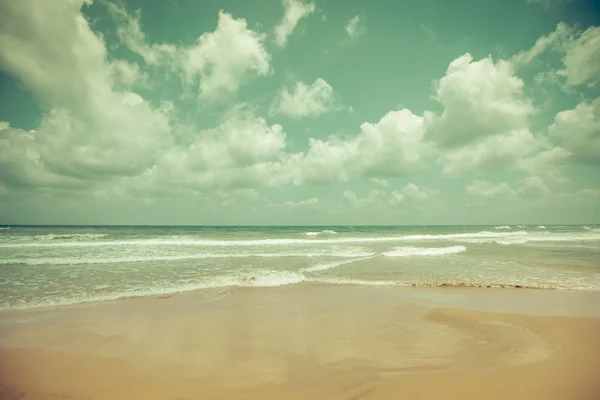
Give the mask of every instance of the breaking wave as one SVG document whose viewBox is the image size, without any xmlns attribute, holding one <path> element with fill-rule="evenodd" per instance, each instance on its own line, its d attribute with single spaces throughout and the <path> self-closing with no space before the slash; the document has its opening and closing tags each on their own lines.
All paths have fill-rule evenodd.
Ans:
<svg viewBox="0 0 600 400">
<path fill-rule="evenodd" d="M 444 287 L 461 288 L 533 289 L 540 290 L 589 290 L 589 288 L 579 288 L 563 287 L 559 285 L 542 284 L 496 283 L 492 282 L 486 283 L 455 281 L 431 281 L 371 280 L 337 277 L 312 277 L 300 272 L 258 269 L 250 271 L 242 271 L 234 274 L 218 276 L 204 279 L 190 279 L 184 282 L 169 284 L 162 284 L 129 290 L 120 290 L 98 294 L 80 295 L 41 298 L 34 301 L 5 302 L 0 305 L 0 309 L 8 310 L 63 306 L 94 302 L 98 302 L 140 297 L 167 296 L 181 293 L 205 290 L 224 289 L 232 290 L 236 288 L 248 287 L 265 288 L 299 284 L 344 285 L 371 286 L 444 288 Z"/>
<path fill-rule="evenodd" d="M 435 248 L 404 247 L 398 247 L 391 251 L 382 253 L 384 256 L 391 257 L 397 257 L 420 256 L 435 256 L 455 254 L 460 253 L 466 251 L 466 246 L 449 246 L 451 247 Z"/>
<path fill-rule="evenodd" d="M 333 235 L 337 234 L 337 232 L 332 230 L 322 230 L 324 231 L 319 231 L 305 232 L 304 235 L 307 236 L 311 237 L 325 235 Z"/>
<path fill-rule="evenodd" d="M 367 257 L 375 255 L 373 252 L 365 251 L 365 249 L 356 248 L 354 249 L 346 249 L 342 251 L 324 251 L 265 253 L 204 253 L 194 254 L 172 255 L 129 256 L 123 257 L 109 257 L 105 258 L 99 257 L 66 257 L 44 258 L 22 258 L 0 259 L 0 265 L 18 264 L 25 265 L 67 265 L 90 264 L 105 264 L 128 263 L 145 262 L 168 261 L 221 258 L 221 259 L 232 258 L 248 258 L 252 257 L 265 258 L 290 257 L 325 257 L 344 258 Z"/>
</svg>

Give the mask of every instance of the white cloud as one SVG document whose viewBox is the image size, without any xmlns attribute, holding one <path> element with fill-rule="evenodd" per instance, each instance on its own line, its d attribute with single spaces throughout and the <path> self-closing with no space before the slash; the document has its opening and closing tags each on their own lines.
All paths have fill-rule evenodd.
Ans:
<svg viewBox="0 0 600 400">
<path fill-rule="evenodd" d="M 518 190 L 518 194 L 522 197 L 529 198 L 537 198 L 549 194 L 550 192 L 543 179 L 538 176 L 530 176 L 525 179 L 522 185 Z"/>
<path fill-rule="evenodd" d="M 385 188 L 389 187 L 390 185 L 388 181 L 384 179 L 372 178 L 370 178 L 370 181 L 377 185 L 382 187 Z"/>
<path fill-rule="evenodd" d="M 117 33 L 122 42 L 133 52 L 141 56 L 147 64 L 154 65 L 168 64 L 173 63 L 177 60 L 178 54 L 178 50 L 176 46 L 168 44 L 148 44 L 144 33 L 142 32 L 140 22 L 140 15 L 139 11 L 133 16 L 128 13 L 125 8 L 111 2 L 105 2 L 110 12 L 119 24 L 117 29 Z"/>
<path fill-rule="evenodd" d="M 585 101 L 577 105 L 574 109 L 559 112 L 556 116 L 554 122 L 549 128 L 549 133 L 561 139 L 565 148 L 572 153 L 578 161 L 591 163 L 600 164 L 600 97 L 590 102 Z"/>
<path fill-rule="evenodd" d="M 141 30 L 139 12 L 132 17 L 124 8 L 108 2 L 109 9 L 119 24 L 118 32 L 121 40 L 130 50 L 142 56 L 147 64 L 165 66 L 175 71 L 180 71 L 185 82 L 189 84 L 199 81 L 199 99 L 212 99 L 237 92 L 241 86 L 252 77 L 268 75 L 271 71 L 270 63 L 271 57 L 264 47 L 265 36 L 248 28 L 246 20 L 242 18 L 236 19 L 231 14 L 219 11 L 217 26 L 214 32 L 203 33 L 192 46 L 177 46 L 169 44 L 147 44 L 145 36 Z"/>
<path fill-rule="evenodd" d="M 443 151 L 439 157 L 439 161 L 443 166 L 443 171 L 446 175 L 454 177 L 460 176 L 471 172 L 492 171 L 496 170 L 517 169 L 521 168 L 521 162 L 541 149 L 541 143 L 526 129 L 512 131 L 504 135 L 492 136 L 478 143 L 455 149 Z"/>
<path fill-rule="evenodd" d="M 317 198 L 309 198 L 309 199 L 298 201 L 297 202 L 291 201 L 287 201 L 283 203 L 285 206 L 293 208 L 301 208 L 314 206 L 320 203 L 320 200 Z"/>
<path fill-rule="evenodd" d="M 275 114 L 282 114 L 293 118 L 314 117 L 336 109 L 334 93 L 333 89 L 325 80 L 318 78 L 310 86 L 302 82 L 297 82 L 291 93 L 287 88 L 283 88 L 270 111 Z"/>
<path fill-rule="evenodd" d="M 541 152 L 547 151 L 552 147 L 543 137 L 534 135 L 530 130 L 530 118 L 536 111 L 523 91 L 524 82 L 514 75 L 511 63 L 502 59 L 495 64 L 489 57 L 474 62 L 470 55 L 466 54 L 450 63 L 446 74 L 436 85 L 436 98 L 445 108 L 440 116 L 430 112 L 424 114 L 426 121 L 426 137 L 438 145 L 438 161 L 443 167 L 444 174 L 455 177 L 467 174 L 480 174 L 486 171 L 527 168 L 532 172 L 536 172 L 535 163 L 529 161 Z"/>
<path fill-rule="evenodd" d="M 281 47 L 285 46 L 289 37 L 295 30 L 300 20 L 313 13 L 317 9 L 314 2 L 305 3 L 300 0 L 283 0 L 284 11 L 284 15 L 282 19 L 275 28 L 275 41 L 278 46 Z"/>
<path fill-rule="evenodd" d="M 148 80 L 148 75 L 142 72 L 141 71 L 139 65 L 130 63 L 126 61 L 122 60 L 116 60 L 111 63 L 111 70 L 112 76 L 114 80 L 118 85 L 122 85 L 126 87 L 130 87 L 139 84 L 146 84 Z"/>
<path fill-rule="evenodd" d="M 600 82 L 600 46 L 600 27 L 592 26 L 583 31 L 579 31 L 562 22 L 557 25 L 556 30 L 547 35 L 540 37 L 532 47 L 519 53 L 512 58 L 513 62 L 519 65 L 526 65 L 531 63 L 550 49 L 564 55 L 561 60 L 564 68 L 554 72 L 554 74 L 565 78 L 565 83 L 570 86 L 584 85 L 593 86 Z"/>
<path fill-rule="evenodd" d="M 153 163 L 156 158 L 169 143 L 170 122 L 162 112 L 154 109 L 138 95 L 120 87 L 121 79 L 115 79 L 114 71 L 129 69 L 129 76 L 123 84 L 131 84 L 137 68 L 132 64 L 124 64 L 118 60 L 108 61 L 106 48 L 101 36 L 94 33 L 80 11 L 84 1 L 49 1 L 40 2 L 28 0 L 17 2 L 0 2 L 0 18 L 11 23 L 0 23 L 0 66 L 19 79 L 40 101 L 46 112 L 38 129 L 33 134 L 17 130 L 9 130 L 2 135 L 3 154 L 10 154 L 12 177 L 20 176 L 20 183 L 12 181 L 12 185 L 80 186 L 89 184 L 84 181 L 91 177 L 98 180 L 137 173 Z"/>
<path fill-rule="evenodd" d="M 443 147 L 452 148 L 479 141 L 495 135 L 505 134 L 515 130 L 528 128 L 528 117 L 535 111 L 530 101 L 523 94 L 523 81 L 514 75 L 511 63 L 503 60 L 494 63 L 490 57 L 475 62 L 470 54 L 465 54 L 450 63 L 445 76 L 438 83 L 436 89 L 436 98 L 445 107 L 441 117 L 428 112 L 428 129 L 427 136 Z"/>
<path fill-rule="evenodd" d="M 367 123 L 362 123 L 360 134 L 352 138 L 344 139 L 332 137 L 327 140 L 315 139 L 311 138 L 309 150 L 305 155 L 291 160 L 292 164 L 296 166 L 297 173 L 296 183 L 312 183 L 339 181 L 345 181 L 359 177 L 370 177 L 403 176 L 423 165 L 423 161 L 430 150 L 426 143 L 422 141 L 424 130 L 424 118 L 415 115 L 409 110 L 404 110 L 388 112 L 377 124 Z"/>
<path fill-rule="evenodd" d="M 265 37 L 247 28 L 247 22 L 243 19 L 235 19 L 230 14 L 220 11 L 216 31 L 212 33 L 205 33 L 199 37 L 195 47 L 189 48 L 184 52 L 183 70 L 186 81 L 190 82 L 199 77 L 199 83 L 200 98 L 214 98 L 224 93 L 235 93 L 244 82 L 254 75 L 265 76 L 270 72 L 270 56 L 262 45 Z"/>
<path fill-rule="evenodd" d="M 366 29 L 362 23 L 359 16 L 357 15 L 350 19 L 348 23 L 345 28 L 346 31 L 351 40 L 356 40 L 360 36 L 365 33 Z"/>
<path fill-rule="evenodd" d="M 351 191 L 345 191 L 342 197 L 348 206 L 352 208 L 360 208 L 379 209 L 387 207 L 398 208 L 406 208 L 425 207 L 430 206 L 439 202 L 440 192 L 438 189 L 426 188 L 420 188 L 412 182 L 401 189 L 389 192 L 374 189 L 369 192 L 368 196 L 361 198 Z"/>
<path fill-rule="evenodd" d="M 386 197 L 388 197 L 388 194 L 379 190 L 374 189 L 370 191 L 367 197 L 361 198 L 357 196 L 354 192 L 350 191 L 345 191 L 342 196 L 343 199 L 347 205 L 351 208 L 366 208 L 373 209 L 378 207 L 382 207 L 385 203 Z"/>
<path fill-rule="evenodd" d="M 416 185 L 412 183 L 408 183 L 405 187 L 398 191 L 393 191 L 391 194 L 391 204 L 401 204 L 403 205 L 411 203 L 423 203 L 429 200 L 435 199 L 440 195 L 440 191 L 436 189 L 425 188 L 421 189 Z"/>
<path fill-rule="evenodd" d="M 469 194 L 474 196 L 479 197 L 490 199 L 494 199 L 512 197 L 516 195 L 516 193 L 507 183 L 503 182 L 495 184 L 488 181 L 480 180 L 474 180 L 471 184 L 467 186 L 466 190 Z"/>
</svg>

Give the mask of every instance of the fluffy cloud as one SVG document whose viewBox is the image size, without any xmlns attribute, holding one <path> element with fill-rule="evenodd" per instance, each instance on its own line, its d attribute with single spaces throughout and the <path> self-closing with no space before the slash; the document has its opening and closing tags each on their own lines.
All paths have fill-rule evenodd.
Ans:
<svg viewBox="0 0 600 400">
<path fill-rule="evenodd" d="M 438 189 L 424 188 L 420 188 L 413 183 L 409 183 L 401 189 L 390 192 L 374 189 L 369 192 L 368 196 L 361 198 L 351 191 L 345 191 L 342 197 L 346 204 L 352 208 L 367 208 L 398 207 L 403 208 L 426 207 L 439 202 L 440 192 Z"/>
<path fill-rule="evenodd" d="M 443 167 L 443 171 L 446 175 L 454 177 L 474 172 L 490 171 L 506 169 L 524 169 L 526 165 L 534 173 L 534 163 L 529 162 L 530 158 L 551 147 L 547 141 L 531 133 L 529 120 L 535 110 L 531 102 L 523 92 L 524 82 L 514 75 L 511 62 L 501 60 L 495 63 L 489 57 L 474 62 L 470 54 L 466 54 L 450 63 L 446 75 L 440 79 L 436 86 L 436 98 L 444 107 L 442 114 L 438 116 L 430 112 L 425 113 L 427 131 L 425 137 L 431 140 L 438 146 L 439 154 L 438 161 Z"/>
<path fill-rule="evenodd" d="M 409 109 L 389 112 L 377 124 L 367 123 L 362 123 L 360 134 L 352 138 L 344 139 L 332 137 L 327 140 L 311 139 L 309 151 L 297 162 L 301 173 L 297 183 L 313 182 L 318 183 L 347 180 L 360 177 L 371 177 L 402 176 L 422 166 L 424 159 L 430 150 L 422 140 L 424 132 L 424 118 L 415 115 Z"/>
<path fill-rule="evenodd" d="M 106 179 L 115 176 L 134 174 L 151 165 L 164 147 L 169 146 L 169 119 L 159 110 L 154 109 L 138 95 L 119 87 L 119 81 L 130 85 L 137 79 L 134 65 L 107 59 L 107 52 L 102 38 L 93 32 L 80 12 L 84 1 L 57 2 L 53 1 L 1 2 L 0 9 L 0 66 L 23 82 L 41 102 L 47 112 L 36 132 L 28 133 L 18 130 L 5 129 L 0 138 L 4 156 L 11 161 L 11 178 L 3 174 L 15 186 L 14 177 L 19 176 L 21 185 L 82 185 L 87 178 Z M 115 71 L 121 71 L 119 79 L 115 78 Z"/>
<path fill-rule="evenodd" d="M 197 77 L 200 82 L 200 98 L 212 98 L 217 97 L 222 93 L 235 93 L 243 82 L 253 75 L 267 75 L 270 70 L 270 56 L 263 46 L 264 35 L 260 35 L 247 28 L 247 22 L 243 19 L 235 19 L 229 14 L 220 11 L 217 27 L 214 33 L 205 33 L 198 38 L 196 46 L 185 50 L 184 57 L 183 72 L 187 81 L 191 82 Z"/>
<path fill-rule="evenodd" d="M 357 15 L 350 19 L 348 23 L 345 28 L 348 35 L 351 40 L 356 40 L 360 36 L 365 33 L 366 30 L 364 26 L 361 22 L 360 17 Z"/>
<path fill-rule="evenodd" d="M 130 50 L 142 56 L 148 64 L 166 66 L 175 71 L 180 71 L 185 82 L 189 84 L 199 81 L 199 95 L 201 99 L 212 99 L 223 95 L 237 92 L 241 85 L 254 76 L 264 76 L 270 73 L 270 55 L 264 47 L 265 36 L 248 28 L 246 20 L 242 18 L 236 19 L 230 14 L 220 11 L 218 15 L 218 22 L 215 31 L 202 34 L 192 46 L 176 46 L 168 44 L 148 44 L 140 26 L 139 13 L 132 17 L 124 8 L 108 2 L 109 9 L 119 24 L 118 33 L 121 40 Z"/>
<path fill-rule="evenodd" d="M 519 189 L 513 189 L 505 182 L 494 183 L 482 180 L 476 180 L 466 187 L 467 193 L 473 196 L 486 199 L 492 199 L 503 200 L 521 198 L 532 199 L 541 198 L 550 193 L 550 191 L 542 178 L 538 176 L 530 176 L 524 179 Z"/>
<path fill-rule="evenodd" d="M 318 78 L 310 86 L 302 82 L 297 82 L 295 88 L 290 92 L 287 88 L 283 88 L 270 111 L 275 114 L 282 114 L 293 118 L 314 117 L 335 109 L 336 109 L 334 94 L 333 89 L 325 80 Z"/>
<path fill-rule="evenodd" d="M 455 149 L 443 151 L 439 157 L 439 161 L 443 166 L 443 172 L 447 175 L 453 177 L 461 176 L 470 172 L 490 171 L 522 168 L 521 162 L 538 151 L 541 147 L 541 143 L 526 129 L 512 131 L 503 135 L 492 136 L 478 143 Z"/>
<path fill-rule="evenodd" d="M 445 76 L 438 83 L 436 89 L 436 98 L 445 107 L 441 117 L 429 113 L 428 130 L 427 136 L 443 147 L 453 148 L 476 142 L 491 136 L 503 134 L 528 127 L 528 117 L 535 111 L 530 101 L 523 94 L 523 81 L 514 75 L 511 63 L 503 60 L 494 63 L 490 57 L 475 62 L 470 54 L 465 54 L 450 63 Z"/>
<path fill-rule="evenodd" d="M 392 199 L 391 202 L 393 204 L 402 204 L 402 205 L 411 203 L 422 203 L 436 198 L 440 196 L 440 191 L 436 189 L 425 188 L 421 189 L 416 185 L 412 183 L 408 183 L 405 187 L 398 191 L 394 191 L 390 194 Z"/>
<path fill-rule="evenodd" d="M 564 78 L 567 85 L 576 86 L 586 84 L 592 87 L 600 82 L 600 69 L 596 66 L 600 65 L 600 27 L 592 26 L 583 31 L 579 31 L 561 22 L 551 34 L 540 37 L 532 47 L 515 55 L 512 59 L 516 64 L 523 65 L 529 64 L 546 52 L 550 50 L 556 51 L 563 55 L 561 61 L 564 68 L 557 70 L 554 74 Z"/>
<path fill-rule="evenodd" d="M 275 41 L 278 46 L 281 47 L 285 46 L 289 37 L 295 30 L 300 20 L 313 13 L 316 9 L 314 2 L 304 3 L 300 0 L 283 0 L 284 12 L 284 16 L 275 28 Z"/>
<path fill-rule="evenodd" d="M 372 178 L 370 178 L 370 181 L 377 185 L 382 187 L 385 188 L 389 187 L 390 185 L 388 181 L 384 179 Z"/>
<path fill-rule="evenodd" d="M 145 35 L 141 29 L 139 10 L 135 15 L 131 15 L 122 7 L 114 3 L 106 2 L 107 7 L 118 23 L 117 33 L 122 42 L 133 52 L 141 56 L 149 65 L 160 65 L 174 63 L 177 61 L 179 51 L 176 46 L 168 44 L 148 44 Z"/>
<path fill-rule="evenodd" d="M 538 176 L 530 176 L 525 179 L 522 185 L 518 190 L 518 194 L 522 197 L 529 198 L 535 198 L 546 195 L 551 192 L 550 191 L 543 180 L 543 179 Z"/>
<path fill-rule="evenodd" d="M 549 128 L 549 132 L 553 135 L 561 139 L 565 148 L 572 153 L 577 160 L 586 163 L 600 164 L 600 97 L 590 102 L 586 101 L 579 104 L 573 109 L 559 112 L 556 116 L 554 122 Z"/>
<path fill-rule="evenodd" d="M 495 184 L 488 181 L 480 180 L 474 180 L 471 184 L 467 186 L 466 191 L 471 195 L 482 198 L 493 199 L 511 197 L 515 196 L 516 192 L 512 189 L 510 187 L 507 183 L 503 182 Z"/>
</svg>

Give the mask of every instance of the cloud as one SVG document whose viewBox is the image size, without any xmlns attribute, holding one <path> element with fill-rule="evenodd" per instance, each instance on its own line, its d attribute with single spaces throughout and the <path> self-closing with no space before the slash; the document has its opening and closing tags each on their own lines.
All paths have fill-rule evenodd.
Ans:
<svg viewBox="0 0 600 400">
<path fill-rule="evenodd" d="M 180 72 L 184 81 L 189 85 L 199 81 L 199 96 L 201 100 L 212 99 L 237 92 L 242 85 L 254 76 L 267 76 L 271 71 L 270 63 L 271 57 L 264 47 L 266 35 L 258 33 L 248 28 L 246 20 L 242 18 L 236 19 L 230 14 L 220 10 L 215 32 L 207 32 L 198 37 L 195 44 L 190 46 L 177 46 L 169 44 L 148 44 L 140 26 L 140 14 L 130 15 L 124 8 L 108 2 L 109 9 L 119 25 L 118 32 L 121 41 L 132 51 L 142 56 L 148 65 L 165 66 L 174 71 Z"/>
<path fill-rule="evenodd" d="M 503 135 L 492 136 L 478 143 L 451 150 L 444 150 L 440 155 L 438 160 L 443 166 L 443 171 L 446 175 L 454 177 L 460 176 L 470 172 L 493 171 L 512 169 L 518 169 L 521 167 L 520 162 L 528 156 L 534 155 L 537 151 L 541 149 L 541 144 L 528 129 L 522 129 L 509 132 Z"/>
<path fill-rule="evenodd" d="M 413 183 L 409 183 L 401 189 L 390 192 L 374 189 L 369 192 L 368 196 L 361 198 L 351 191 L 345 191 L 342 197 L 346 204 L 352 208 L 367 208 L 371 209 L 392 208 L 405 208 L 409 209 L 422 208 L 438 204 L 440 200 L 440 192 L 438 189 L 426 188 L 420 188 Z"/>
<path fill-rule="evenodd" d="M 362 23 L 359 16 L 357 15 L 350 19 L 348 23 L 345 28 L 348 35 L 351 40 L 355 40 L 366 32 L 366 28 Z"/>
<path fill-rule="evenodd" d="M 305 3 L 300 0 L 283 0 L 284 12 L 284 16 L 275 28 L 275 42 L 280 47 L 284 47 L 287 43 L 289 37 L 295 30 L 300 20 L 313 13 L 317 9 L 314 2 Z"/>
<path fill-rule="evenodd" d="M 39 2 L 28 0 L 17 2 L 1 2 L 0 7 L 0 67 L 19 79 L 40 101 L 46 112 L 38 129 L 33 134 L 16 129 L 4 130 L 1 138 L 3 151 L 11 159 L 10 176 L 3 174 L 2 179 L 10 180 L 10 185 L 33 186 L 86 186 L 91 178 L 99 180 L 137 173 L 152 165 L 162 150 L 170 144 L 170 122 L 161 110 L 155 109 L 137 94 L 125 89 L 121 84 L 128 85 L 137 80 L 135 65 L 115 60 L 109 61 L 102 37 L 94 33 L 80 11 L 84 1 L 49 1 Z M 120 71 L 121 76 L 116 79 L 114 71 Z"/>
<path fill-rule="evenodd" d="M 389 187 L 390 185 L 388 181 L 384 179 L 370 178 L 370 181 L 379 186 L 385 188 Z"/>
<path fill-rule="evenodd" d="M 184 54 L 183 73 L 187 82 L 192 82 L 195 78 L 199 78 L 199 85 L 200 98 L 214 98 L 224 93 L 235 93 L 241 85 L 254 75 L 265 76 L 270 72 L 270 56 L 262 45 L 266 36 L 258 34 L 248 28 L 245 19 L 235 19 L 230 14 L 220 11 L 216 31 L 212 33 L 205 33 L 199 37 L 195 47 L 188 48 Z"/>
<path fill-rule="evenodd" d="M 425 188 L 421 189 L 416 185 L 412 183 L 408 183 L 405 187 L 398 191 L 393 191 L 391 194 L 391 203 L 397 205 L 404 205 L 412 203 L 423 203 L 429 200 L 435 199 L 440 196 L 440 191 L 436 189 Z"/>
<path fill-rule="evenodd" d="M 110 64 L 113 81 L 118 85 L 126 87 L 131 87 L 137 85 L 146 85 L 149 78 L 147 74 L 141 71 L 139 65 L 128 62 L 124 60 L 115 60 Z"/>
<path fill-rule="evenodd" d="M 148 44 L 145 35 L 141 29 L 139 10 L 135 15 L 130 15 L 125 8 L 115 3 L 110 2 L 106 2 L 109 11 L 116 20 L 118 24 L 117 33 L 120 39 L 127 48 L 133 52 L 141 56 L 147 64 L 154 65 L 161 65 L 170 64 L 176 62 L 180 52 L 175 45 L 167 44 Z"/>
<path fill-rule="evenodd" d="M 543 179 L 538 176 L 530 176 L 525 179 L 522 185 L 517 192 L 521 197 L 530 198 L 537 198 L 549 194 L 550 192 Z"/>
<path fill-rule="evenodd" d="M 535 110 L 523 92 L 524 82 L 514 75 L 511 63 L 503 60 L 494 63 L 490 56 L 475 62 L 470 54 L 466 54 L 451 62 L 445 76 L 436 84 L 436 99 L 445 107 L 442 116 L 428 113 L 428 137 L 442 147 L 453 148 L 480 141 L 491 136 L 503 134 L 528 127 L 528 118 Z"/>
<path fill-rule="evenodd" d="M 577 161 L 585 163 L 600 164 L 600 97 L 592 101 L 585 101 L 577 105 L 574 109 L 562 111 L 557 114 L 554 122 L 549 128 L 550 134 L 561 139 L 564 147 L 571 153 Z"/>
<path fill-rule="evenodd" d="M 423 142 L 424 126 L 424 118 L 415 115 L 409 110 L 404 110 L 388 112 L 377 124 L 367 123 L 362 123 L 360 135 L 346 139 L 334 137 L 324 140 L 311 138 L 309 142 L 309 149 L 307 153 L 295 161 L 299 172 L 296 183 L 323 183 L 337 181 L 344 181 L 361 177 L 375 177 L 404 176 L 417 169 L 423 167 L 423 162 L 430 150 L 427 144 Z"/>
<path fill-rule="evenodd" d="M 338 108 L 335 104 L 335 98 L 333 88 L 325 80 L 318 78 L 310 85 L 298 81 L 290 93 L 287 87 L 282 89 L 271 109 L 271 113 L 285 115 L 294 118 L 315 117 Z"/>
<path fill-rule="evenodd" d="M 436 84 L 436 98 L 444 108 L 440 115 L 425 111 L 426 131 L 425 138 L 434 142 L 438 152 L 438 163 L 442 165 L 444 174 L 453 177 L 469 174 L 480 174 L 487 171 L 528 168 L 532 172 L 536 172 L 534 165 L 530 160 L 541 152 L 547 151 L 552 147 L 545 138 L 533 134 L 530 129 L 530 118 L 536 111 L 531 101 L 523 92 L 524 82 L 514 74 L 511 62 L 503 60 L 495 62 L 489 57 L 474 62 L 471 54 L 466 54 L 451 62 L 445 75 Z"/>
<path fill-rule="evenodd" d="M 571 86 L 583 85 L 594 86 L 600 82 L 600 69 L 596 66 L 600 65 L 600 27 L 592 26 L 583 31 L 579 31 L 563 22 L 560 22 L 554 31 L 547 35 L 540 37 L 532 47 L 515 55 L 511 60 L 516 64 L 521 66 L 528 65 L 545 53 L 551 50 L 562 55 L 561 62 L 564 68 L 554 71 L 554 75 L 564 78 L 566 85 Z"/>
<path fill-rule="evenodd" d="M 467 193 L 473 196 L 490 199 L 494 199 L 512 197 L 516 195 L 516 193 L 507 183 L 503 182 L 495 184 L 488 181 L 482 180 L 476 180 L 466 187 Z"/>
<path fill-rule="evenodd" d="M 309 199 L 298 201 L 297 202 L 291 201 L 287 201 L 283 203 L 286 206 L 292 208 L 302 208 L 314 206 L 320 203 L 320 200 L 317 198 L 309 198 Z"/>
</svg>

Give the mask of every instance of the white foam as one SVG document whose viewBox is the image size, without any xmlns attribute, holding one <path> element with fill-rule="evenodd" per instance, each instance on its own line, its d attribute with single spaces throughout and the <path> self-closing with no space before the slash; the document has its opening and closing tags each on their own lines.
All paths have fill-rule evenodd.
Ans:
<svg viewBox="0 0 600 400">
<path fill-rule="evenodd" d="M 338 262 L 326 263 L 319 264 L 309 267 L 302 269 L 302 271 L 307 272 L 318 272 L 327 270 L 335 268 L 344 265 L 367 259 L 374 258 L 372 256 L 368 257 L 357 258 L 350 260 Z"/>
<path fill-rule="evenodd" d="M 494 228 L 494 229 L 503 230 L 509 230 L 512 228 L 509 226 L 497 226 L 495 227 Z"/>
<path fill-rule="evenodd" d="M 435 248 L 405 247 L 398 247 L 391 251 L 382 253 L 384 256 L 391 257 L 423 256 L 437 256 L 455 254 L 460 253 L 466 251 L 466 246 L 449 246 L 451 247 Z"/>
<path fill-rule="evenodd" d="M 316 251 L 300 252 L 260 253 L 204 253 L 194 254 L 172 255 L 133 256 L 121 257 L 98 257 L 94 258 L 88 257 L 66 257 L 44 258 L 22 258 L 0 259 L 0 265 L 16 264 L 31 265 L 67 265 L 90 264 L 109 264 L 126 263 L 147 262 L 170 261 L 219 258 L 247 258 L 252 257 L 267 258 L 290 257 L 324 257 L 345 258 L 366 257 L 373 256 L 375 253 L 359 249 L 349 249 L 341 251 Z"/>
<path fill-rule="evenodd" d="M 536 228 L 540 229 L 546 229 L 546 227 L 542 225 L 541 225 Z"/>
<path fill-rule="evenodd" d="M 322 230 L 324 231 L 312 232 L 305 232 L 304 234 L 307 236 L 312 236 L 329 235 L 333 235 L 337 234 L 337 232 L 332 230 Z"/>
<path fill-rule="evenodd" d="M 85 246 L 89 247 L 106 246 L 210 246 L 218 247 L 237 246 L 267 246 L 327 244 L 364 243 L 399 242 L 406 241 L 445 240 L 459 241 L 472 238 L 502 238 L 513 235 L 522 235 L 528 233 L 523 231 L 509 232 L 491 232 L 484 231 L 473 233 L 444 234 L 430 235 L 425 234 L 415 235 L 364 237 L 349 237 L 318 239 L 262 239 L 240 240 L 223 240 L 181 237 L 174 237 L 112 241 L 74 242 L 58 242 L 48 243 L 44 242 L 26 243 L 0 243 L 0 248 L 31 247 L 80 247 Z"/>
<path fill-rule="evenodd" d="M 0 309 L 25 309 L 62 306 L 85 303 L 107 301 L 135 297 L 144 297 L 166 295 L 205 289 L 213 289 L 235 287 L 276 287 L 304 282 L 306 278 L 303 274 L 290 271 L 280 271 L 257 269 L 252 271 L 240 272 L 236 274 L 219 276 L 207 279 L 200 279 L 190 282 L 167 285 L 159 285 L 151 287 L 120 291 L 98 295 L 94 294 L 72 297 L 47 298 L 36 302 L 21 302 L 17 304 L 0 303 Z"/>
</svg>

